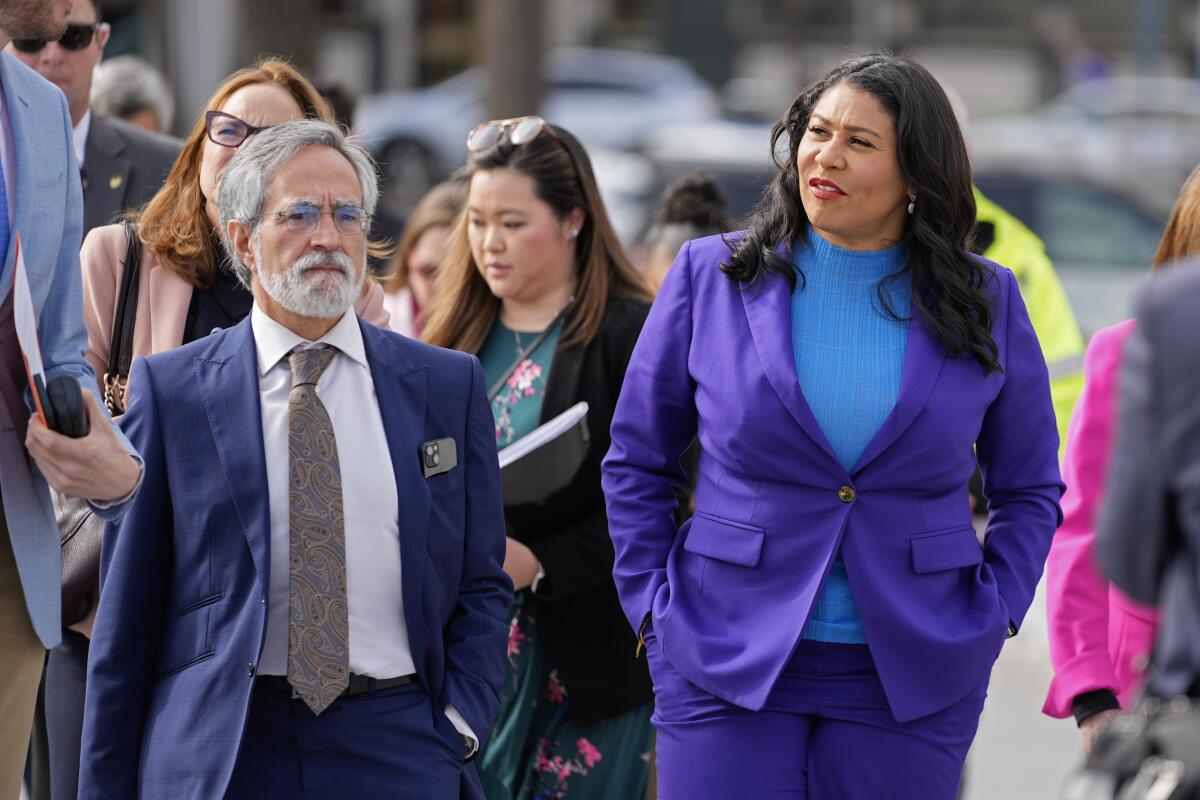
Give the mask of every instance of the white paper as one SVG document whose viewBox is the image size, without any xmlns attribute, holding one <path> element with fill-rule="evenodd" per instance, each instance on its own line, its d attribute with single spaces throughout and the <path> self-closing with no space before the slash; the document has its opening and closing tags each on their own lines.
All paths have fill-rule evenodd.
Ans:
<svg viewBox="0 0 1200 800">
<path fill-rule="evenodd" d="M 26 273 L 19 233 L 16 233 L 16 256 L 14 260 L 15 270 L 13 288 L 14 310 L 14 324 L 17 336 L 30 376 L 44 376 L 44 371 L 37 334 L 37 322 Z"/>
<path fill-rule="evenodd" d="M 578 423 L 588 412 L 588 402 L 580 402 L 554 418 L 548 421 L 514 443 L 499 452 L 499 464 L 501 469 L 560 436 Z"/>
</svg>

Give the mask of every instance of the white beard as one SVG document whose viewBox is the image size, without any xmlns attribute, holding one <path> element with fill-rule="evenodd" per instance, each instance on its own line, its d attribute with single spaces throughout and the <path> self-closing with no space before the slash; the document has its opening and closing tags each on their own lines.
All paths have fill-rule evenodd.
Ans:
<svg viewBox="0 0 1200 800">
<path fill-rule="evenodd" d="M 262 269 L 261 246 L 255 243 L 255 257 L 259 267 L 256 273 L 259 284 L 274 301 L 291 313 L 304 317 L 329 319 L 339 317 L 352 307 L 362 290 L 366 274 L 364 262 L 355 279 L 354 263 L 346 254 L 334 251 L 310 252 L 299 258 L 285 271 L 269 274 Z M 336 265 L 342 273 L 323 272 L 313 276 L 306 276 L 305 271 L 314 267 Z"/>
</svg>

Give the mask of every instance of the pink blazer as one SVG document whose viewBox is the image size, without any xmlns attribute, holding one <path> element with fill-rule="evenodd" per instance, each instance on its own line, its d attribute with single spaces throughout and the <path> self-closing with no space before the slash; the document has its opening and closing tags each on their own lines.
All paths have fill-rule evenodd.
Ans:
<svg viewBox="0 0 1200 800">
<path fill-rule="evenodd" d="M 108 367 L 113 319 L 128 242 L 121 224 L 96 227 L 86 237 L 80 255 L 83 277 L 84 315 L 88 333 L 88 349 L 86 355 L 101 382 Z M 132 351 L 135 358 L 172 349 L 181 345 L 193 288 L 190 284 L 160 265 L 155 254 L 143 247 L 139 281 L 139 290 Z M 383 292 L 378 283 L 368 280 L 368 291 L 355 303 L 355 311 L 366 321 L 386 329 L 390 318 L 383 304 Z"/>
<path fill-rule="evenodd" d="M 1157 612 L 1132 602 L 1100 575 L 1094 558 L 1095 518 L 1101 505 L 1117 419 L 1117 386 L 1124 343 L 1133 329 L 1133 319 L 1096 332 L 1088 347 L 1084 365 L 1084 385 L 1069 426 L 1062 474 L 1068 488 L 1061 501 L 1065 519 L 1055 536 L 1046 564 L 1047 606 L 1050 653 L 1055 674 L 1042 711 L 1057 718 L 1071 716 L 1073 698 L 1081 693 L 1107 688 L 1116 693 L 1123 707 L 1128 707 L 1140 689 L 1146 662 L 1157 628 Z"/>
</svg>

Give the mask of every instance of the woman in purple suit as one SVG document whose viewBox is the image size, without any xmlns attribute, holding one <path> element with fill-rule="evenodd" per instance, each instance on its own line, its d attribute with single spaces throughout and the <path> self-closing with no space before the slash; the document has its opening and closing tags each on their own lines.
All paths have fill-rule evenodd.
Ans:
<svg viewBox="0 0 1200 800">
<path fill-rule="evenodd" d="M 985 697 L 990 671 L 1006 637 L 1016 633 L 1033 595 L 1061 511 L 1056 429 L 1045 364 L 1011 271 L 968 253 L 975 213 L 965 144 L 944 92 L 924 68 L 902 58 L 874 54 L 848 60 L 802 92 L 772 131 L 778 173 L 746 232 L 685 243 L 660 292 L 632 357 L 616 412 L 603 475 L 618 590 L 627 619 L 641 634 L 655 687 L 659 797 L 666 799 L 785 796 L 815 800 L 953 800 Z M 679 528 L 672 521 L 680 455 L 697 436 L 701 452 L 693 518 Z M 978 462 L 991 512 L 982 546 L 971 524 L 967 485 Z"/>
</svg>

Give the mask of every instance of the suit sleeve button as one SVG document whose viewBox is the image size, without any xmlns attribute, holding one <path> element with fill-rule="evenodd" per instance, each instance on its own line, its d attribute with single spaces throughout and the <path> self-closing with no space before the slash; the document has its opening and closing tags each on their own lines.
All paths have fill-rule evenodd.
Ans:
<svg viewBox="0 0 1200 800">
<path fill-rule="evenodd" d="M 255 666 L 252 662 L 248 662 L 248 676 L 253 677 L 255 673 Z"/>
<path fill-rule="evenodd" d="M 838 489 L 838 497 L 841 502 L 846 503 L 850 503 L 854 501 L 856 497 L 856 492 L 851 486 L 843 486 Z"/>
</svg>

